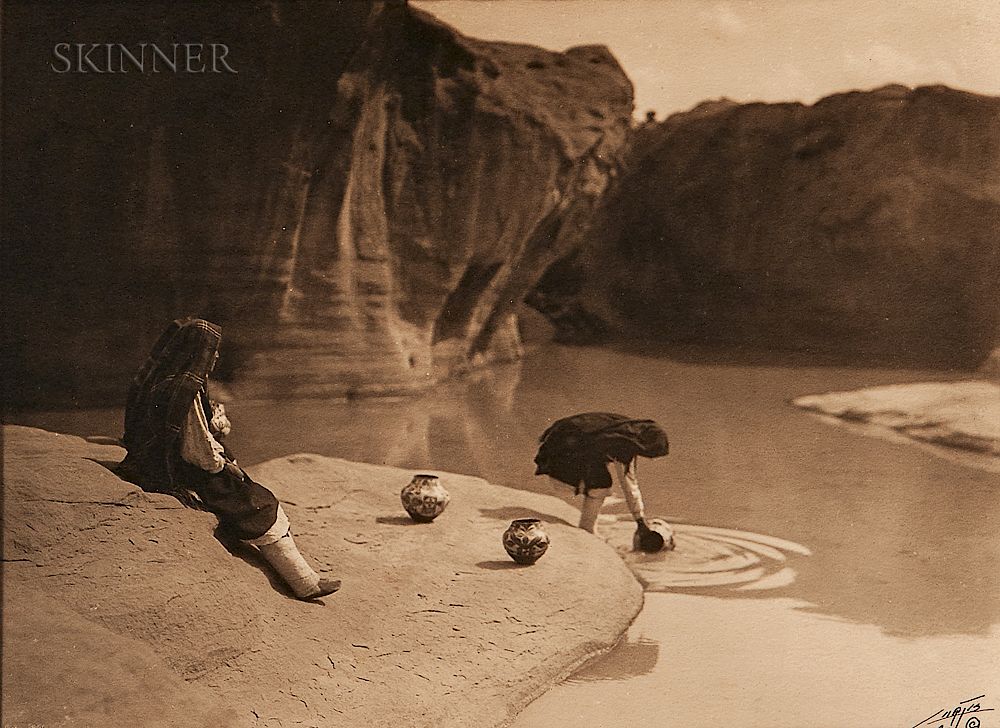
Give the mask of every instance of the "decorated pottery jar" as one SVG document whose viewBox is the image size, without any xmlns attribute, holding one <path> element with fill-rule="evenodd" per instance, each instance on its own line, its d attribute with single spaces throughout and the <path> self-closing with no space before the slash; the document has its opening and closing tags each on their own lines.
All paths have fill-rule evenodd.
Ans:
<svg viewBox="0 0 1000 728">
<path fill-rule="evenodd" d="M 633 550 L 653 553 L 665 550 L 672 550 L 675 546 L 672 527 L 661 518 L 652 518 L 646 522 L 647 529 L 637 528 L 633 538 Z"/>
<path fill-rule="evenodd" d="M 400 494 L 402 505 L 414 521 L 425 523 L 432 521 L 444 511 L 450 500 L 450 495 L 440 482 L 438 476 L 427 474 L 417 474 L 412 479 L 402 490 Z"/>
<path fill-rule="evenodd" d="M 551 540 L 543 528 L 540 520 L 535 518 L 514 519 L 504 533 L 502 539 L 503 546 L 512 559 L 516 562 L 522 564 L 533 564 L 545 553 Z"/>
</svg>

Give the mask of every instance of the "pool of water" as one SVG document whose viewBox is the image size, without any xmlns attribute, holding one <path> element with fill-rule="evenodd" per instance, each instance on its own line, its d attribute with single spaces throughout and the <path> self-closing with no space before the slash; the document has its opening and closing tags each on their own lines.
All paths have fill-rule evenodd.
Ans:
<svg viewBox="0 0 1000 728">
<path fill-rule="evenodd" d="M 676 524 L 676 550 L 645 556 L 628 552 L 631 530 L 623 503 L 610 501 L 597 532 L 619 550 L 650 591 L 642 614 L 619 647 L 528 707 L 515 726 L 785 726 L 914 725 L 947 704 L 983 694 L 1000 704 L 1000 538 L 1000 475 L 939 457 L 931 451 L 833 426 L 788 403 L 800 395 L 894 383 L 947 378 L 941 373 L 752 360 L 687 350 L 668 356 L 544 344 L 518 364 L 490 370 L 415 398 L 392 400 L 231 402 L 231 446 L 245 464 L 300 451 L 402 467 L 469 473 L 502 484 L 573 499 L 572 493 L 532 474 L 537 437 L 553 419 L 586 410 L 608 410 L 658 420 L 670 433 L 670 456 L 639 463 L 639 477 L 649 512 Z M 121 412 L 23 414 L 11 420 L 77 434 L 119 434 Z"/>
</svg>

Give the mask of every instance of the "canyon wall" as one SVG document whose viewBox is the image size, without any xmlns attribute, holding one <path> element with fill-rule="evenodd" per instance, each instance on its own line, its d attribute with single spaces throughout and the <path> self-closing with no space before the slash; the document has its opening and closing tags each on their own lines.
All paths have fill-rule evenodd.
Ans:
<svg viewBox="0 0 1000 728">
<path fill-rule="evenodd" d="M 530 301 L 556 323 L 561 339 L 582 341 L 626 337 L 665 342 L 693 342 L 739 348 L 799 350 L 856 361 L 971 368 L 984 360 L 1000 338 L 1000 100 L 941 87 L 893 87 L 834 95 L 811 105 L 714 102 L 636 129 L 630 137 L 626 166 L 580 246 L 550 269 Z"/>
<path fill-rule="evenodd" d="M 617 167 L 632 108 L 630 83 L 606 48 L 586 46 L 555 53 L 527 46 L 471 40 L 402 2 L 106 3 L 61 5 L 5 2 L 4 203 L 5 379 L 9 405 L 56 406 L 121 402 L 129 378 L 162 327 L 174 316 L 198 315 L 223 324 L 223 349 L 218 371 L 243 396 L 326 396 L 411 391 L 483 362 L 519 355 L 515 310 L 550 263 L 568 254 Z M 179 43 L 225 44 L 230 71 L 202 72 L 121 68 L 117 44 L 136 52 L 142 42 L 168 49 Z M 79 44 L 103 44 L 85 59 L 75 55 Z M 52 49 L 67 42 L 68 65 Z"/>
</svg>

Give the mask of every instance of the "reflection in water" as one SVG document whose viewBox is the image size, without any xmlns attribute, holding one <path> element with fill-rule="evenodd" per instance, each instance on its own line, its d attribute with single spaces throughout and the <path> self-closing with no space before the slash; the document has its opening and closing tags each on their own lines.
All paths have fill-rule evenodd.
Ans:
<svg viewBox="0 0 1000 728">
<path fill-rule="evenodd" d="M 794 728 L 811 725 L 911 725 L 941 705 L 979 693 L 967 692 L 1000 671 L 1000 560 L 996 537 L 1000 492 L 997 475 L 938 458 L 912 446 L 869 437 L 843 427 L 834 427 L 787 403 L 799 394 L 941 378 L 941 373 L 780 365 L 776 362 L 723 364 L 702 358 L 686 361 L 595 349 L 548 346 L 516 365 L 482 372 L 467 381 L 438 388 L 424 396 L 401 400 L 232 402 L 230 443 L 244 464 L 304 452 L 419 470 L 460 472 L 574 501 L 572 493 L 533 476 L 538 435 L 554 420 L 580 411 L 620 411 L 662 422 L 671 436 L 671 456 L 643 463 L 640 478 L 649 515 L 661 515 L 676 527 L 676 551 L 650 555 L 629 552 L 634 525 L 630 520 L 604 519 L 598 529 L 653 589 L 625 642 L 529 707 L 513 725 L 577 728 L 741 725 L 762 728 Z M 26 415 L 13 420 L 73 434 L 120 434 L 121 411 Z M 486 514 L 504 520 L 524 514 L 514 494 L 509 507 Z M 482 570 L 524 568 L 507 560 L 477 563 Z"/>
<path fill-rule="evenodd" d="M 881 627 L 886 633 L 907 636 L 957 633 L 986 634 L 1000 611 L 1000 563 L 987 532 L 954 515 L 957 509 L 988 521 L 1000 512 L 996 476 L 934 458 L 914 448 L 865 437 L 827 425 L 786 403 L 798 393 L 925 377 L 923 373 L 870 370 L 713 366 L 627 356 L 607 351 L 556 347 L 515 366 L 483 373 L 479 378 L 440 389 L 423 398 L 392 402 L 234 404 L 240 430 L 236 448 L 252 461 L 303 450 L 392 465 L 470 473 L 504 485 L 550 493 L 573 502 L 571 493 L 535 476 L 532 459 L 538 436 L 555 418 L 588 410 L 626 411 L 664 423 L 673 442 L 670 457 L 642 463 L 641 481 L 649 512 L 679 523 L 712 524 L 757 534 L 771 534 L 808 547 L 813 557 L 788 559 L 789 572 L 775 567 L 781 562 L 735 544 L 707 543 L 711 548 L 733 548 L 730 559 L 753 556 L 766 566 L 756 580 L 699 591 L 746 596 L 788 595 L 812 604 L 815 611 Z"/>
<path fill-rule="evenodd" d="M 474 475 L 509 484 L 509 477 L 493 478 L 500 471 L 509 472 L 511 440 L 519 434 L 521 427 L 511 406 L 520 380 L 520 364 L 515 364 L 476 372 L 463 382 L 447 384 L 423 396 L 391 399 L 270 401 L 234 402 L 228 406 L 235 426 L 229 440 L 236 453 L 249 462 L 258 462 L 294 452 L 307 452 L 405 468 L 443 470 Z"/>
<path fill-rule="evenodd" d="M 567 683 L 581 683 L 608 680 L 618 680 L 645 675 L 653 671 L 659 658 L 660 650 L 659 642 L 641 636 L 633 640 L 626 640 L 615 647 L 613 651 L 602 659 L 593 661 L 567 680 Z"/>
<path fill-rule="evenodd" d="M 671 437 L 671 455 L 643 463 L 640 478 L 648 512 L 679 524 L 709 524 L 733 530 L 723 537 L 704 529 L 680 534 L 678 564 L 688 557 L 699 581 L 716 574 L 740 578 L 719 586 L 683 586 L 685 593 L 750 598 L 790 597 L 816 612 L 878 627 L 890 636 L 987 635 L 1000 618 L 1000 562 L 994 526 L 1000 514 L 999 476 L 938 458 L 911 446 L 864 436 L 846 428 L 830 426 L 787 402 L 800 394 L 940 378 L 942 373 L 829 367 L 784 367 L 772 362 L 735 365 L 652 357 L 606 350 L 548 345 L 518 364 L 480 372 L 469 380 L 440 387 L 423 396 L 397 400 L 232 402 L 228 408 L 235 427 L 228 441 L 244 464 L 304 452 L 401 467 L 467 473 L 504 485 L 551 494 L 574 503 L 572 493 L 533 475 L 538 436 L 554 419 L 582 411 L 619 411 L 662 422 Z M 119 435 L 121 428 L 120 410 L 26 415 L 12 420 L 81 435 Z M 810 556 L 765 540 L 765 533 L 808 548 Z M 720 572 L 710 572 L 711 554 L 719 555 Z"/>
<path fill-rule="evenodd" d="M 584 666 L 575 676 L 555 687 L 526 708 L 512 723 L 510 728 L 668 728 L 719 728 L 733 726 L 744 728 L 827 728 L 913 726 L 943 707 L 986 692 L 992 708 L 997 704 L 990 689 L 1000 671 L 1000 628 L 985 636 L 950 635 L 913 638 L 890 637 L 875 627 L 809 614 L 798 599 L 723 599 L 677 592 L 647 594 L 645 607 L 631 627 L 623 651 L 627 652 L 635 641 L 658 640 L 658 659 L 651 671 L 634 671 L 616 650 Z M 983 728 L 996 725 L 983 720 Z"/>
</svg>

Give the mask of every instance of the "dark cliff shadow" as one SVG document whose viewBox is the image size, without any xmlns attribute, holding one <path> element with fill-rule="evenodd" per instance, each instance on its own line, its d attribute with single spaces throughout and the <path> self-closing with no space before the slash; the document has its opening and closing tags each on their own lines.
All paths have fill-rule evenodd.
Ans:
<svg viewBox="0 0 1000 728">
<path fill-rule="evenodd" d="M 511 520 L 525 518 L 537 518 L 546 523 L 560 523 L 571 527 L 575 525 L 560 517 L 545 513 L 532 509 L 515 506 L 508 506 L 508 507 L 485 509 L 480 509 L 480 513 L 486 517 L 501 520 Z"/>
</svg>

